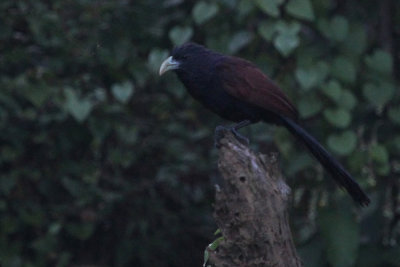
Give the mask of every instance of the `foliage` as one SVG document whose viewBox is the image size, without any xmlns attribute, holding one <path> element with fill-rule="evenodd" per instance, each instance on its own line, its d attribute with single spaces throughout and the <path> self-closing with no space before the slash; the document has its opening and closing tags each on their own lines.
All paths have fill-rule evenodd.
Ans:
<svg viewBox="0 0 400 267">
<path fill-rule="evenodd" d="M 238 55 L 253 61 L 279 84 L 298 107 L 306 128 L 343 162 L 372 198 L 372 204 L 364 210 L 356 210 L 345 193 L 330 185 L 321 169 L 285 130 L 257 124 L 244 131 L 250 138 L 255 149 L 268 153 L 276 143 L 294 196 L 291 219 L 298 246 L 306 266 L 396 266 L 400 252 L 396 243 L 399 237 L 399 160 L 400 154 L 398 68 L 398 33 L 393 30 L 400 17 L 393 12 L 400 9 L 400 3 L 393 1 L 283 0 L 134 1 L 119 0 L 91 1 L 21 1 L 3 0 L 0 4 L 0 191 L 0 265 L 5 266 L 60 266 L 83 265 L 114 266 L 192 266 L 194 261 L 201 265 L 204 248 L 212 241 L 215 228 L 212 218 L 213 185 L 217 182 L 216 159 L 213 144 L 213 129 L 221 120 L 194 102 L 173 74 L 158 77 L 158 67 L 173 46 L 192 39 L 222 52 Z"/>
</svg>

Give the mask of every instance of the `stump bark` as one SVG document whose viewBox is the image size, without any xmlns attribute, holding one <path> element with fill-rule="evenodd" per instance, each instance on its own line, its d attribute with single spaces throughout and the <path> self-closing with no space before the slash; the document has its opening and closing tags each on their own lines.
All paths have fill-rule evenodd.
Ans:
<svg viewBox="0 0 400 267">
<path fill-rule="evenodd" d="M 225 131 L 217 142 L 219 150 L 219 158 L 218 167 L 225 183 L 221 187 L 217 186 L 214 216 L 222 235 L 223 239 L 216 250 L 209 249 L 209 258 L 213 266 L 222 267 L 244 266 L 248 267 L 257 266 L 286 266 L 291 267 L 302 266 L 302 263 L 296 252 L 288 221 L 288 202 L 290 195 L 290 189 L 285 182 L 279 169 L 276 155 L 272 154 L 268 156 L 251 151 L 249 147 L 239 142 L 230 131 Z"/>
</svg>

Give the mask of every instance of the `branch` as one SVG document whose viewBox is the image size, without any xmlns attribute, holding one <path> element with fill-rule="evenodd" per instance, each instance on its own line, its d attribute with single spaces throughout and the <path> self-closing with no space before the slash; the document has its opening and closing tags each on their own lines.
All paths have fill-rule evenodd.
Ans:
<svg viewBox="0 0 400 267">
<path fill-rule="evenodd" d="M 215 251 L 208 249 L 210 262 L 218 267 L 227 266 L 303 266 L 296 252 L 288 222 L 287 206 L 290 193 L 290 189 L 285 183 L 279 170 L 276 155 L 268 156 L 253 152 L 246 146 L 242 144 L 228 131 L 216 134 L 222 137 L 218 142 L 219 150 L 219 161 L 218 166 L 224 181 L 223 189 L 217 188 L 214 216 L 217 224 L 224 238 Z"/>
</svg>

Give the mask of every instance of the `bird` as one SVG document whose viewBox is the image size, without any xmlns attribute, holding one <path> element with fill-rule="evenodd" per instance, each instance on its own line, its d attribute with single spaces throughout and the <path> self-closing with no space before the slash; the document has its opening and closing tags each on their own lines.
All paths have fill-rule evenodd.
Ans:
<svg viewBox="0 0 400 267">
<path fill-rule="evenodd" d="M 370 199 L 351 175 L 319 142 L 300 125 L 299 114 L 296 108 L 290 101 L 282 89 L 276 84 L 254 64 L 247 60 L 238 57 L 226 55 L 209 49 L 199 44 L 192 42 L 188 42 L 174 48 L 169 57 L 162 62 L 159 71 L 160 76 L 169 71 L 173 71 L 192 97 L 222 118 L 237 123 L 229 128 L 236 136 L 240 137 L 237 130 L 243 127 L 259 122 L 263 122 L 285 127 L 296 139 L 300 140 L 331 176 L 338 185 L 346 190 L 354 201 L 361 206 L 366 206 L 370 203 Z"/>
</svg>

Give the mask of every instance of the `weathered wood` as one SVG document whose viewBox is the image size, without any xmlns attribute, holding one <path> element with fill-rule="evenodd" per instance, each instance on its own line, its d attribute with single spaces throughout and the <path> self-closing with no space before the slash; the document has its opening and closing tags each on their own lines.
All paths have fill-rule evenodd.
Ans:
<svg viewBox="0 0 400 267">
<path fill-rule="evenodd" d="M 276 155 L 272 154 L 268 156 L 253 152 L 247 146 L 240 143 L 229 131 L 225 131 L 218 142 L 219 152 L 219 160 L 218 167 L 225 183 L 221 188 L 217 187 L 214 217 L 219 228 L 224 238 L 215 252 L 209 249 L 210 261 L 216 267 L 253 266 L 303 266 L 297 254 L 293 241 L 288 221 L 288 201 L 291 190 L 286 184 L 278 167 Z"/>
</svg>

